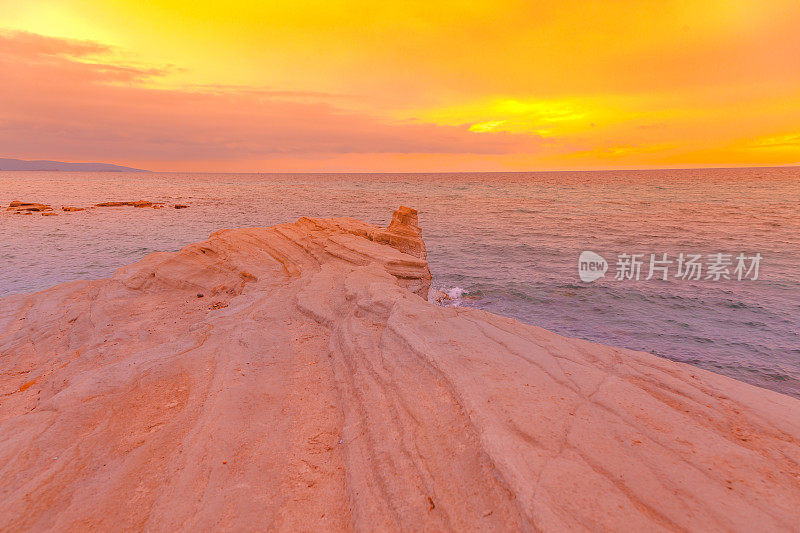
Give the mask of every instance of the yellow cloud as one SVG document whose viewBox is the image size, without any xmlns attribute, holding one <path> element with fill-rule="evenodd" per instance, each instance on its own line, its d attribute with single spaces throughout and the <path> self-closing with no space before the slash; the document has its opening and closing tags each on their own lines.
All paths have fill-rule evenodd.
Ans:
<svg viewBox="0 0 800 533">
<path fill-rule="evenodd" d="M 497 121 L 492 121 L 474 124 L 470 125 L 469 130 L 473 132 L 483 132 L 498 131 L 501 126 L 506 122 L 502 120 Z"/>
<path fill-rule="evenodd" d="M 526 2 L 515 0 L 417 0 L 376 2 L 372 0 L 228 0 L 224 2 L 209 0 L 38 0 L 0 2 L 0 25 L 5 28 L 111 45 L 102 62 L 119 68 L 158 69 L 159 77 L 136 79 L 139 85 L 193 92 L 209 91 L 233 98 L 242 93 L 266 99 L 321 101 L 320 95 L 336 95 L 325 101 L 339 113 L 369 116 L 382 127 L 424 123 L 468 129 L 483 139 L 499 132 L 545 137 L 530 154 L 515 154 L 506 161 L 490 163 L 520 170 L 575 164 L 576 158 L 602 167 L 610 158 L 624 165 L 789 163 L 798 159 L 796 124 L 800 111 L 800 11 L 795 0 L 665 0 Z"/>
<path fill-rule="evenodd" d="M 752 143 L 753 146 L 763 148 L 793 148 L 800 149 L 800 133 L 792 133 L 784 135 L 762 137 L 754 140 Z"/>
<path fill-rule="evenodd" d="M 401 111 L 402 115 L 411 114 L 420 121 L 446 125 L 469 125 L 470 130 L 476 132 L 503 131 L 513 133 L 526 133 L 547 136 L 576 130 L 588 126 L 592 119 L 601 117 L 604 111 L 590 102 L 577 99 L 534 99 L 492 98 L 460 105 L 410 111 L 406 110 Z"/>
</svg>

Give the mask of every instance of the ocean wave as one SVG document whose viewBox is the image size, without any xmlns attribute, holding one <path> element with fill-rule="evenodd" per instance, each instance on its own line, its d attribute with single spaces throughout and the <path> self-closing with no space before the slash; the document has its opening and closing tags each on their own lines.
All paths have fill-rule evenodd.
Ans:
<svg viewBox="0 0 800 533">
<path fill-rule="evenodd" d="M 455 286 L 456 287 L 444 288 L 431 288 L 431 292 L 428 299 L 438 304 L 447 307 L 458 307 L 462 305 L 464 297 L 475 296 L 471 295 L 469 291 L 461 287 Z"/>
</svg>

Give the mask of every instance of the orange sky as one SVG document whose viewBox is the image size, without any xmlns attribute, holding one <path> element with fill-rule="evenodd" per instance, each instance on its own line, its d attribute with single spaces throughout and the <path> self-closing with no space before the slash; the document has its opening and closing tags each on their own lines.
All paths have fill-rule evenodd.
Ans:
<svg viewBox="0 0 800 533">
<path fill-rule="evenodd" d="M 0 0 L 0 157 L 112 162 L 157 170 L 216 171 L 400 171 L 517 170 L 772 165 L 800 163 L 800 6 L 796 0 L 656 1 L 407 1 L 403 2 L 136 0 Z"/>
</svg>

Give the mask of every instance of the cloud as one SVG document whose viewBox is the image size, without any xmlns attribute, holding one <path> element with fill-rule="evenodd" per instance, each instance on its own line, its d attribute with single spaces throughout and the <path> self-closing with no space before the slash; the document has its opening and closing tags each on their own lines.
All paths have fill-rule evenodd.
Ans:
<svg viewBox="0 0 800 533">
<path fill-rule="evenodd" d="M 752 141 L 752 146 L 770 148 L 781 147 L 779 148 L 788 147 L 800 147 L 800 133 L 789 133 L 791 134 L 763 137 Z"/>
<path fill-rule="evenodd" d="M 52 56 L 59 56 L 76 58 L 96 55 L 107 54 L 112 50 L 109 46 L 91 41 L 68 39 L 62 39 L 21 31 L 10 31 L 4 32 L 0 31 L 0 54 L 11 57 L 19 57 L 34 60 Z"/>
<path fill-rule="evenodd" d="M 9 156 L 133 162 L 141 161 L 254 160 L 272 157 L 318 157 L 323 154 L 439 153 L 444 154 L 498 154 L 537 151 L 540 141 L 536 136 L 505 133 L 474 133 L 465 126 L 441 126 L 430 124 L 391 123 L 336 107 L 333 102 L 342 96 L 322 93 L 260 90 L 254 87 L 194 86 L 181 89 L 156 88 L 157 81 L 170 69 L 109 62 L 110 48 L 98 43 L 51 38 L 28 33 L 0 33 L 0 66 L 5 78 L 0 87 L 0 145 Z"/>
</svg>

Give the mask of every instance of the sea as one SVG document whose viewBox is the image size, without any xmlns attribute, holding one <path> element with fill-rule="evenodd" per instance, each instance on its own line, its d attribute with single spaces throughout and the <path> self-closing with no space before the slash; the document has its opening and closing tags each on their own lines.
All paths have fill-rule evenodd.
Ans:
<svg viewBox="0 0 800 533">
<path fill-rule="evenodd" d="M 102 278 L 154 251 L 175 251 L 222 228 L 269 226 L 306 217 L 350 216 L 384 226 L 400 204 L 418 209 L 435 288 L 447 294 L 446 304 L 479 308 L 568 336 L 652 353 L 800 398 L 800 167 L 769 168 L 513 173 L 354 174 L 226 174 L 37 172 L 0 172 L 0 203 L 4 208 L 13 200 L 79 207 L 103 202 L 144 200 L 190 205 L 187 209 L 104 208 L 50 216 L 0 215 L 0 297 L 39 290 L 67 281 Z"/>
</svg>

